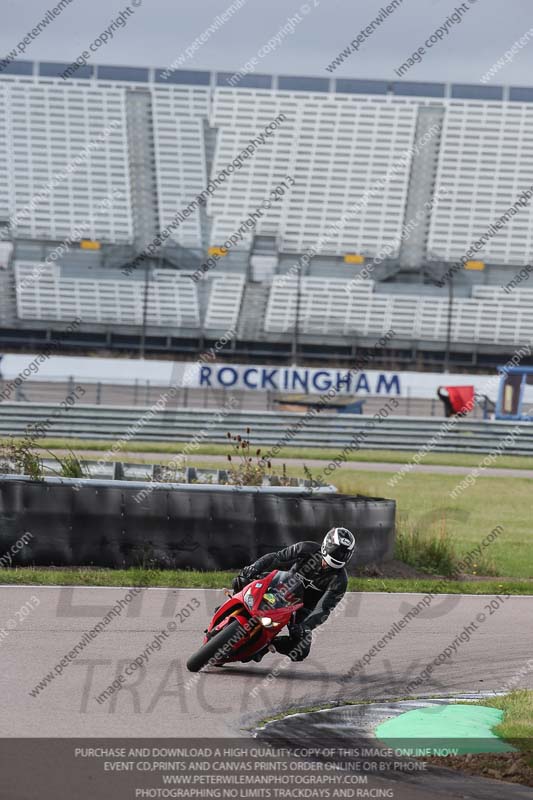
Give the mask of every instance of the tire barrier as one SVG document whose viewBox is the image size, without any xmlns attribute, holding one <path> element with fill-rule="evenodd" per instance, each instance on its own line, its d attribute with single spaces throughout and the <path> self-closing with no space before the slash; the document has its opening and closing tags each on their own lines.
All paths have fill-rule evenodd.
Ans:
<svg viewBox="0 0 533 800">
<path fill-rule="evenodd" d="M 361 496 L 315 493 L 301 488 L 237 487 L 84 480 L 49 478 L 37 481 L 18 476 L 0 476 L 0 552 L 9 552 L 24 533 L 32 533 L 26 544 L 13 555 L 12 564 L 20 566 L 92 566 L 118 568 L 139 567 L 208 570 L 237 569 L 265 554 L 301 540 L 320 540 L 328 529 L 334 526 L 344 526 L 358 532 L 358 565 L 379 564 L 392 558 L 395 532 L 395 501 Z"/>
</svg>

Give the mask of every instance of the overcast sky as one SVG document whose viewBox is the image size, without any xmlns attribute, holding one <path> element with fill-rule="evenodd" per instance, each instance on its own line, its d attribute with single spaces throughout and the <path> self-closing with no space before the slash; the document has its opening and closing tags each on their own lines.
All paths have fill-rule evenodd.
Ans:
<svg viewBox="0 0 533 800">
<path fill-rule="evenodd" d="M 444 39 L 425 54 L 423 61 L 410 69 L 404 79 L 478 83 L 482 75 L 522 36 L 533 27 L 532 0 L 464 0 L 468 9 L 461 24 L 452 25 Z M 112 40 L 94 55 L 92 63 L 167 67 L 212 23 L 214 17 L 230 6 L 230 0 L 143 0 L 124 28 L 119 28 Z M 325 67 L 391 0 L 307 0 L 309 11 L 295 29 L 272 54 L 260 59 L 258 72 L 330 76 Z M 403 0 L 399 6 L 360 48 L 332 73 L 337 77 L 398 79 L 394 71 L 439 27 L 461 2 L 450 0 Z M 235 71 L 251 58 L 300 8 L 302 0 L 246 0 L 236 14 L 186 61 L 183 67 Z M 26 48 L 25 59 L 71 62 L 103 31 L 126 5 L 126 0 L 72 0 L 71 4 Z M 10 52 L 55 4 L 52 0 L 4 0 L 0 38 L 0 59 Z M 533 37 L 498 74 L 490 83 L 533 85 Z"/>
</svg>

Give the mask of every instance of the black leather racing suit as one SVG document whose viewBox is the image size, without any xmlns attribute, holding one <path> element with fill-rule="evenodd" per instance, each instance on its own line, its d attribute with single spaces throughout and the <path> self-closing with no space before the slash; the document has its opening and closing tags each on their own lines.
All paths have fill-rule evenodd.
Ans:
<svg viewBox="0 0 533 800">
<path fill-rule="evenodd" d="M 294 626 L 289 626 L 289 636 L 278 636 L 273 643 L 277 651 L 289 656 L 293 661 L 301 661 L 310 653 L 312 630 L 325 622 L 331 612 L 338 604 L 346 592 L 348 581 L 346 570 L 322 566 L 321 545 L 311 541 L 303 541 L 287 547 L 277 552 L 264 555 L 243 571 L 248 582 L 259 575 L 264 575 L 275 569 L 296 571 L 307 579 L 303 599 L 304 607 L 297 612 Z M 242 579 L 237 578 L 235 588 L 242 588 Z"/>
</svg>

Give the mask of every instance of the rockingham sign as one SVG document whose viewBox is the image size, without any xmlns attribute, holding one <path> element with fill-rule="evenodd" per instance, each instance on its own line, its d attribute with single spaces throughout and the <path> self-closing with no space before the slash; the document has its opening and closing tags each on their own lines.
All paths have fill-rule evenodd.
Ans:
<svg viewBox="0 0 533 800">
<path fill-rule="evenodd" d="M 411 397 L 416 398 L 435 398 L 439 385 L 472 385 L 483 394 L 487 393 L 495 401 L 499 381 L 495 372 L 490 375 L 495 379 L 489 382 L 486 375 L 451 374 L 370 370 L 351 370 L 347 368 L 314 368 L 220 363 L 216 357 L 190 362 L 178 362 L 155 360 L 51 356 L 40 367 L 37 374 L 29 373 L 32 380 L 63 381 L 71 378 L 85 383 L 132 384 L 136 382 L 164 387 L 171 385 L 179 387 L 255 391 L 288 394 L 322 394 L 332 388 L 340 395 Z M 16 381 L 36 358 L 35 355 L 7 355 L 0 360 L 0 376 L 5 381 Z"/>
<path fill-rule="evenodd" d="M 284 367 L 215 364 L 200 366 L 194 378 L 194 385 L 198 387 L 220 388 L 229 388 L 245 390 L 270 391 L 281 393 L 315 393 L 320 394 L 332 388 L 339 394 L 349 395 L 360 394 L 368 394 L 401 395 L 400 373 L 371 371 L 365 372 L 334 369 L 312 369 L 293 367 Z"/>
<path fill-rule="evenodd" d="M 473 375 L 369 370 L 329 369 L 256 365 L 214 364 L 200 364 L 190 375 L 188 386 L 218 389 L 235 389 L 257 391 L 270 391 L 278 393 L 321 394 L 333 388 L 337 394 L 342 395 L 411 397 L 427 399 L 436 397 L 437 388 L 442 385 L 466 386 L 472 385 L 486 393 L 487 375 Z M 496 399 L 496 381 L 492 399 Z"/>
</svg>

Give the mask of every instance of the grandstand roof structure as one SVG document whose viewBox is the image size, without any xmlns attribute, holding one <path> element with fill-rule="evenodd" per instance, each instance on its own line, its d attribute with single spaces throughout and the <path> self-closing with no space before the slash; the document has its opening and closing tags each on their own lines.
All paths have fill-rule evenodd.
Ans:
<svg viewBox="0 0 533 800">
<path fill-rule="evenodd" d="M 464 354 L 503 353 L 533 337 L 532 291 L 519 278 L 533 256 L 533 140 L 533 88 L 521 87 L 249 74 L 240 76 L 237 86 L 230 72 L 85 65 L 65 80 L 66 63 L 18 61 L 7 65 L 0 76 L 0 218 L 0 327 L 10 332 L 49 329 L 79 317 L 94 342 L 120 330 L 131 343 L 142 327 L 144 337 L 166 341 L 161 349 L 235 329 L 235 339 L 286 354 L 298 336 L 317 354 L 322 344 L 330 356 L 396 328 L 398 350 L 455 348 Z"/>
<path fill-rule="evenodd" d="M 511 101 L 518 102 L 533 102 L 533 87 L 515 86 L 488 86 L 484 84 L 466 84 L 439 82 L 405 81 L 297 76 L 252 73 L 239 78 L 237 88 L 248 88 L 289 91 L 301 91 L 373 94 L 393 94 L 404 96 Z M 212 88 L 232 86 L 229 82 L 234 74 L 226 71 L 168 69 L 164 68 L 88 64 L 78 68 L 68 80 L 114 81 L 134 83 L 148 83 L 152 82 L 204 86 Z M 65 62 L 19 61 L 8 63 L 3 69 L 3 74 L 47 78 L 60 77 L 71 64 Z"/>
</svg>

